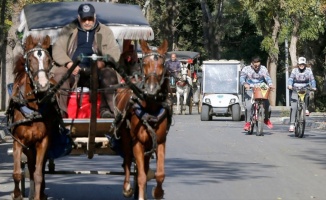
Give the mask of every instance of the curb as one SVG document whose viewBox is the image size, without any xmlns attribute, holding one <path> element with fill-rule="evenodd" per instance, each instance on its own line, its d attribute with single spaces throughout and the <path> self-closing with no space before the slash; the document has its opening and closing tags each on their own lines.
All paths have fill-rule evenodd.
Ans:
<svg viewBox="0 0 326 200">
<path fill-rule="evenodd" d="M 309 128 L 324 130 L 326 130 L 326 123 L 325 119 L 324 121 L 316 121 L 308 119 L 306 121 L 306 127 Z M 286 125 L 290 125 L 290 117 L 282 117 L 281 120 L 282 124 Z"/>
</svg>

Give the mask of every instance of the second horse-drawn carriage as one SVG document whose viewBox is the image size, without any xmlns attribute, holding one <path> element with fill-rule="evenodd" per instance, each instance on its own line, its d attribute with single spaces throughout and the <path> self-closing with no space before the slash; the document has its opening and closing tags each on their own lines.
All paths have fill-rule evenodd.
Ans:
<svg viewBox="0 0 326 200">
<path fill-rule="evenodd" d="M 176 54 L 177 60 L 181 62 L 181 68 L 180 72 L 173 73 L 170 77 L 170 84 L 172 101 L 176 104 L 176 113 L 184 114 L 186 110 L 187 105 L 189 109 L 189 114 L 192 114 L 192 110 L 194 105 L 198 105 L 199 100 L 200 82 L 197 76 L 199 68 L 199 59 L 200 55 L 198 52 L 186 51 L 172 51 L 167 53 L 167 59 L 169 59 L 172 54 Z"/>
<path fill-rule="evenodd" d="M 146 181 L 156 177 L 158 185 L 154 188 L 153 193 L 154 198 L 163 198 L 162 184 L 164 179 L 164 152 L 166 137 L 171 121 L 171 112 L 168 105 L 164 105 L 164 92 L 159 88 L 164 88 L 165 81 L 164 74 L 158 71 L 163 71 L 165 54 L 167 50 L 167 42 L 163 43 L 156 52 L 152 52 L 148 47 L 146 40 L 152 40 L 154 36 L 153 31 L 137 5 L 90 2 L 95 8 L 98 20 L 112 29 L 115 37 L 123 48 L 124 40 L 134 40 L 135 50 L 139 39 L 144 56 L 140 68 L 140 84 L 136 85 L 134 77 L 127 76 L 122 67 L 115 63 L 111 63 L 113 67 L 123 78 L 124 82 L 105 89 L 115 91 L 115 118 L 98 118 L 98 96 L 100 92 L 96 81 L 98 76 L 95 62 L 99 59 L 105 62 L 111 62 L 109 55 L 96 55 L 88 56 L 80 55 L 78 59 L 68 71 L 67 75 L 58 83 L 53 82 L 49 72 L 52 64 L 50 53 L 50 45 L 54 43 L 62 27 L 68 24 L 77 17 L 77 9 L 82 2 L 59 2 L 57 3 L 49 3 L 31 4 L 24 7 L 22 13 L 20 29 L 23 33 L 24 52 L 17 63 L 15 70 L 16 75 L 14 84 L 10 87 L 11 95 L 11 102 L 7 112 L 8 124 L 5 128 L 14 139 L 13 148 L 8 150 L 14 157 L 14 175 L 15 189 L 12 195 L 13 199 L 20 198 L 25 195 L 25 164 L 27 164 L 30 177 L 30 198 L 47 198 L 44 194 L 44 172 L 50 174 L 81 174 L 81 171 L 57 171 L 54 166 L 54 160 L 62 155 L 85 154 L 90 160 L 95 154 L 104 155 L 116 155 L 113 143 L 121 138 L 120 144 L 124 153 L 124 172 L 116 172 L 106 171 L 98 174 L 118 174 L 125 175 L 125 180 L 123 186 L 123 195 L 130 197 L 133 193 L 136 198 L 145 199 Z M 55 95 L 63 81 L 68 78 L 80 60 L 86 58 L 91 58 L 91 79 L 89 91 L 81 90 L 70 91 L 70 101 L 68 109 L 78 109 L 66 118 L 58 117 L 55 104 Z M 156 175 L 149 169 L 149 159 L 154 155 L 156 155 L 158 165 Z M 129 181 L 130 175 L 134 175 L 134 194 Z M 134 172 L 130 171 L 131 160 L 135 160 Z M 45 171 L 46 159 L 49 159 L 49 170 Z M 22 153 L 27 156 L 27 160 L 21 157 Z M 154 72 L 151 66 L 156 66 Z M 79 113 L 85 113 L 83 118 Z M 42 39 L 41 35 L 48 35 Z M 21 190 L 18 188 L 21 181 Z"/>
</svg>

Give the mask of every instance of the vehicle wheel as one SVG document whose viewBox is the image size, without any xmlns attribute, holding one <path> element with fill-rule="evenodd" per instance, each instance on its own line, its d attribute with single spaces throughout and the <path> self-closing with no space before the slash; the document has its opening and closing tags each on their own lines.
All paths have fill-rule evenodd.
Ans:
<svg viewBox="0 0 326 200">
<path fill-rule="evenodd" d="M 201 121 L 209 121 L 210 120 L 209 111 L 210 107 L 207 105 L 202 105 L 201 116 Z"/>
<path fill-rule="evenodd" d="M 231 110 L 232 108 L 232 120 L 235 121 L 240 121 L 241 117 L 240 110 L 240 105 L 238 104 L 233 104 Z"/>
<path fill-rule="evenodd" d="M 295 126 L 294 132 L 294 136 L 297 137 L 298 137 L 299 133 L 298 129 L 299 131 L 299 119 L 298 121 L 300 114 L 299 108 L 296 113 L 294 126 Z"/>
<path fill-rule="evenodd" d="M 305 110 L 303 107 L 299 113 L 298 121 L 297 125 L 298 123 L 297 137 L 302 138 L 304 136 L 305 126 Z"/>
<path fill-rule="evenodd" d="M 263 136 L 263 132 L 264 120 L 264 109 L 263 104 L 261 104 L 259 109 L 258 114 L 257 127 L 256 136 Z"/>
<path fill-rule="evenodd" d="M 189 99 L 189 115 L 193 114 L 192 113 L 193 103 L 193 96 L 188 97 Z"/>
</svg>

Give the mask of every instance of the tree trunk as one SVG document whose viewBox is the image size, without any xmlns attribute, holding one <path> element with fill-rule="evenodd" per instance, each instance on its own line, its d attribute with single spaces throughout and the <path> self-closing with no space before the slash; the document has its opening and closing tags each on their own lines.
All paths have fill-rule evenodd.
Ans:
<svg viewBox="0 0 326 200">
<path fill-rule="evenodd" d="M 6 78 L 7 74 L 6 69 L 6 58 L 7 34 L 4 27 L 5 27 L 5 15 L 7 0 L 2 0 L 1 3 L 0 23 L 2 27 L 1 29 L 0 27 L 0 56 L 1 82 L 1 86 L 0 97 L 1 95 L 0 108 L 2 110 L 4 110 L 6 106 L 7 93 L 6 92 Z"/>
<path fill-rule="evenodd" d="M 291 62 L 291 66 L 296 66 L 297 64 L 297 53 L 296 48 L 297 50 L 298 35 L 298 31 L 300 23 L 298 19 L 295 17 L 293 20 L 293 25 L 290 44 L 289 50 Z"/>
<path fill-rule="evenodd" d="M 174 21 L 175 15 L 175 5 L 174 0 L 167 0 L 166 3 L 166 10 L 168 14 L 168 18 L 166 22 L 165 21 L 167 29 L 165 34 L 163 34 L 167 36 L 168 43 L 169 45 L 169 49 L 170 49 L 174 50 L 176 45 L 175 31 L 176 29 Z"/>
<path fill-rule="evenodd" d="M 204 46 L 206 50 L 209 54 L 209 58 L 214 59 L 220 59 L 221 45 L 220 46 L 222 36 L 224 31 L 222 26 L 220 26 L 222 17 L 223 15 L 223 1 L 219 0 L 217 4 L 216 12 L 218 12 L 214 18 L 213 17 L 209 9 L 209 7 L 206 0 L 200 0 L 202 12 L 203 12 L 202 20 L 203 24 L 203 36 Z"/>
<path fill-rule="evenodd" d="M 270 96 L 269 100 L 271 105 L 274 106 L 276 105 L 276 99 L 277 81 L 277 70 L 278 56 L 279 48 L 278 44 L 279 40 L 278 33 L 279 35 L 280 24 L 278 16 L 274 16 L 273 18 L 274 22 L 272 37 L 273 43 L 274 43 L 274 47 L 272 52 L 269 52 L 268 65 L 269 72 L 275 88 L 275 91 L 270 92 Z"/>
<path fill-rule="evenodd" d="M 8 105 L 9 96 L 7 92 L 7 84 L 12 83 L 14 78 L 13 72 L 14 64 L 14 60 L 17 55 L 23 53 L 23 50 L 20 42 L 16 35 L 16 31 L 18 26 L 19 26 L 19 21 L 20 9 L 18 5 L 14 5 L 13 7 L 12 20 L 13 24 L 9 30 L 7 35 L 6 37 L 7 45 L 5 49 L 6 53 L 5 52 L 5 57 L 6 61 L 4 66 L 1 67 L 5 67 L 5 79 L 3 76 L 2 79 L 3 86 L 2 88 L 1 101 L 2 99 L 1 108 L 5 109 Z"/>
</svg>

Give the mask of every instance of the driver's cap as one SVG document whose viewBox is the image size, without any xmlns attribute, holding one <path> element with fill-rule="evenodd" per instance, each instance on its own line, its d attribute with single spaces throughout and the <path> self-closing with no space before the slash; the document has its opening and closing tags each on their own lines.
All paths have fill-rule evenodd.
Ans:
<svg viewBox="0 0 326 200">
<path fill-rule="evenodd" d="M 304 57 L 299 57 L 298 62 L 298 64 L 306 64 L 306 58 Z"/>
</svg>

